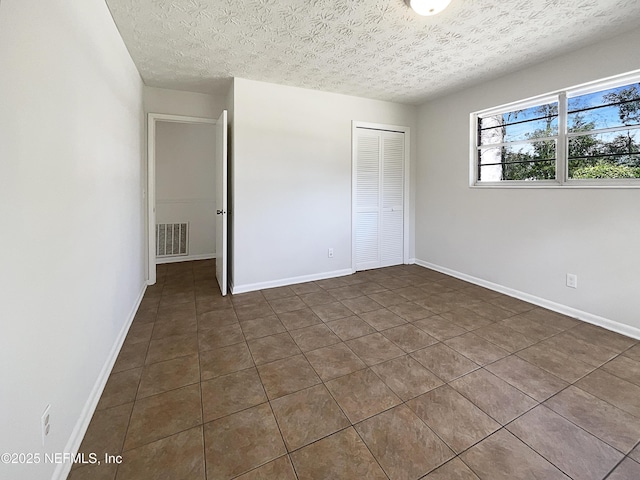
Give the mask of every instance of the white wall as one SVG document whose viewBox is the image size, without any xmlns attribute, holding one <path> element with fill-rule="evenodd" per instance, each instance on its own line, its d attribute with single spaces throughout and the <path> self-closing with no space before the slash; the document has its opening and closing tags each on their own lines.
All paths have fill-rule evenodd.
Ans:
<svg viewBox="0 0 640 480">
<path fill-rule="evenodd" d="M 32 453 L 65 452 L 78 447 L 108 371 L 144 288 L 143 129 L 142 83 L 103 0 L 1 0 L 0 11 L 0 216 L 3 224 L 0 257 L 0 452 Z M 37 465 L 0 465 L 0 478 L 26 480 L 51 478 L 55 468 L 63 476 L 62 466 L 43 462 Z M 51 431 L 46 448 L 41 444 L 40 418 L 47 404 L 51 404 Z"/>
<path fill-rule="evenodd" d="M 594 315 L 622 324 L 614 327 L 636 335 L 640 333 L 624 327 L 640 328 L 638 297 L 640 290 L 640 257 L 637 252 L 640 241 L 640 189 L 469 189 L 469 116 L 471 112 L 640 68 L 640 29 L 626 34 L 504 77 L 427 103 L 420 108 L 419 117 L 416 216 L 416 257 L 421 260 L 584 312 L 583 318 L 594 320 Z M 565 273 L 578 274 L 578 290 L 565 287 Z"/>
<path fill-rule="evenodd" d="M 221 95 L 212 95 L 152 87 L 144 86 L 144 99 L 145 111 L 149 113 L 158 113 L 199 117 L 206 118 L 215 119 L 219 118 L 222 110 L 226 108 L 227 98 Z"/>
<path fill-rule="evenodd" d="M 215 144 L 215 124 L 193 124 L 158 121 L 156 125 L 156 223 L 178 223 L 189 222 L 189 241 L 188 258 L 212 258 L 215 254 L 215 168 L 214 162 Z"/>
<path fill-rule="evenodd" d="M 234 291 L 262 288 L 271 283 L 296 281 L 306 276 L 325 275 L 351 269 L 351 120 L 389 124 L 416 127 L 416 107 L 236 78 L 234 84 L 233 159 L 233 267 Z M 334 248 L 335 256 L 330 259 L 327 255 L 327 248 Z"/>
</svg>

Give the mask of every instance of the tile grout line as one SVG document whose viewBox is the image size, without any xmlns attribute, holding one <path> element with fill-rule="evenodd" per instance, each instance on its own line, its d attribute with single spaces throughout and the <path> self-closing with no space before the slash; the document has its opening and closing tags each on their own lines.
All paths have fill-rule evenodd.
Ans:
<svg viewBox="0 0 640 480">
<path fill-rule="evenodd" d="M 635 346 L 636 345 L 632 345 L 621 352 L 618 352 L 615 357 L 614 357 L 610 359 L 606 362 L 599 366 L 595 367 L 592 366 L 593 368 L 590 372 L 582 376 L 573 382 L 568 382 L 567 381 L 568 385 L 553 395 L 542 401 L 538 402 L 538 401 L 539 400 L 533 399 L 536 404 L 535 406 L 530 409 L 529 409 L 517 417 L 512 420 L 508 423 L 504 425 L 502 425 L 498 422 L 501 426 L 498 430 L 495 431 L 491 434 L 487 436 L 470 446 L 466 449 L 458 454 L 454 451 L 453 450 L 454 455 L 451 459 L 441 465 L 440 465 L 434 469 L 432 469 L 432 471 L 436 469 L 454 459 L 458 457 L 463 453 L 474 446 L 478 443 L 488 438 L 492 435 L 498 431 L 502 429 L 509 431 L 506 427 L 510 424 L 530 411 L 534 408 L 536 408 L 539 406 L 547 406 L 542 404 L 546 403 L 545 402 L 557 395 L 571 386 L 574 386 L 574 384 L 586 376 L 590 374 L 594 371 L 599 369 L 603 366 L 622 355 L 628 350 L 629 350 Z M 568 332 L 570 330 L 579 326 L 580 324 L 571 327 L 567 329 L 557 332 L 549 337 L 544 338 L 533 344 L 513 352 L 509 352 L 506 356 L 489 363 L 482 365 L 479 366 L 479 369 L 483 369 L 490 374 L 495 375 L 484 368 L 495 363 L 505 358 L 507 358 L 511 356 L 517 356 L 516 354 L 521 351 L 525 349 L 539 344 L 553 337 L 562 333 Z M 183 356 L 174 357 L 174 358 L 170 359 L 163 360 L 159 362 L 155 362 L 147 365 L 146 361 L 144 363 L 143 362 L 141 375 L 138 381 L 137 389 L 136 390 L 136 395 L 134 400 L 134 404 L 131 411 L 129 415 L 129 419 L 125 435 L 125 440 L 126 438 L 126 433 L 128 433 L 128 430 L 130 426 L 131 418 L 133 411 L 138 400 L 143 400 L 138 398 L 138 397 L 140 386 L 142 382 L 142 378 L 144 371 L 147 367 L 149 365 L 160 363 L 164 361 L 169 361 L 174 359 L 175 358 L 182 358 L 183 357 L 187 355 L 183 355 Z M 204 426 L 204 400 L 202 395 L 202 391 L 201 384 L 203 383 L 202 376 L 202 369 L 200 355 L 200 349 L 198 344 L 198 365 L 200 370 L 199 375 L 199 383 L 198 381 L 200 391 L 201 409 L 202 420 L 201 426 Z M 290 453 L 286 447 L 286 443 L 284 442 L 284 438 L 280 429 L 280 427 L 276 417 L 275 416 L 275 412 L 273 411 L 273 407 L 271 404 L 271 399 L 266 395 L 266 391 L 265 394 L 266 399 L 267 397 L 267 403 L 269 403 L 271 412 L 273 416 L 276 420 L 276 426 L 277 424 L 282 439 L 286 449 L 288 453 L 284 454 L 290 456 Z M 401 403 L 377 413 L 361 421 L 366 421 L 367 419 L 372 418 L 396 407 L 402 405 L 406 405 L 408 400 L 406 401 L 401 398 L 400 399 Z M 318 373 L 309 360 L 308 361 L 307 353 L 320 349 L 320 348 L 324 348 L 331 345 L 326 345 L 325 346 L 319 347 L 315 349 L 307 351 L 308 352 L 302 351 L 300 352 L 308 363 L 310 364 L 313 370 L 316 374 L 319 377 Z M 355 298 L 366 297 L 370 298 L 369 295 L 373 295 L 377 293 L 383 293 L 388 292 L 390 293 L 394 291 L 393 289 L 386 289 L 380 292 L 371 292 L 368 294 L 364 294 L 364 293 L 358 297 L 353 297 Z M 159 296 L 161 297 L 159 301 L 158 302 L 158 307 L 156 307 L 156 320 L 154 320 L 154 326 L 152 330 L 152 335 L 156 327 L 156 323 L 159 307 L 162 301 L 162 294 Z M 578 425 L 574 424 L 571 420 L 567 419 L 563 416 L 559 414 L 557 414 L 563 417 L 564 418 L 571 423 L 587 433 L 600 441 L 599 437 L 596 436 L 588 432 Z M 522 393 L 528 397 L 529 397 L 529 395 L 522 391 L 505 380 L 498 376 L 495 376 L 517 390 Z M 448 446 L 448 444 L 443 440 L 441 438 L 438 434 L 431 429 L 423 420 L 419 418 L 422 423 L 439 438 L 443 441 L 444 444 Z M 247 369 L 249 368 L 255 368 L 257 371 L 257 367 L 258 367 L 255 363 L 255 359 L 253 355 L 253 353 L 249 347 L 248 349 L 250 354 L 253 362 L 253 367 L 248 367 Z M 313 308 L 308 305 L 300 298 L 304 293 L 297 294 L 297 293 L 291 297 L 295 297 L 305 303 L 306 307 L 313 311 L 312 309 Z M 338 432 L 344 430 L 344 429 L 343 429 L 328 435 L 327 435 L 313 442 L 312 443 L 299 448 L 298 450 L 312 444 Z M 348 345 L 346 345 L 346 342 L 340 338 L 340 342 L 336 342 L 336 343 L 332 345 L 339 344 L 345 344 L 349 350 L 353 352 L 356 356 L 356 357 L 361 358 L 350 349 Z M 451 293 L 460 293 L 460 291 L 468 287 L 464 287 L 457 289 L 453 289 Z M 472 332 L 475 330 L 467 330 L 463 327 L 465 331 L 465 332 L 459 335 L 454 336 L 453 338 Z M 301 328 L 307 328 L 305 327 L 301 327 L 297 329 L 292 329 L 290 330 L 285 327 L 286 332 L 287 334 L 288 332 L 291 337 L 290 332 L 293 331 L 298 330 Z M 150 340 L 146 348 L 145 359 L 145 361 L 147 356 L 148 356 L 148 352 L 151 341 L 152 340 Z M 599 399 L 606 403 L 619 410 L 621 410 L 619 408 L 614 405 L 611 404 L 607 401 L 603 399 Z M 379 376 L 374 370 L 375 377 L 378 378 L 388 387 L 386 388 L 390 388 Z M 333 396 L 329 390 L 330 394 L 340 409 L 343 414 L 344 414 L 344 412 Z M 243 334 L 244 342 L 248 346 L 246 338 L 242 329 L 242 326 L 240 325 L 241 330 Z M 262 293 L 262 297 L 267 303 L 267 304 L 271 305 L 268 299 Z M 380 331 L 376 329 L 376 333 L 381 333 L 384 337 L 384 332 L 390 329 L 387 329 Z M 493 305 L 489 300 L 478 300 L 482 303 L 487 303 Z M 323 386 L 328 390 L 326 387 L 326 382 L 320 378 L 320 381 Z M 400 356 L 410 356 L 410 352 L 403 351 L 403 355 Z M 403 324 L 404 325 L 413 325 L 413 322 L 410 322 L 403 318 L 407 323 Z M 489 325 L 494 325 L 499 323 L 503 321 L 505 319 L 494 322 L 493 322 Z M 514 314 L 506 318 L 511 318 L 515 316 L 522 315 L 518 313 L 514 313 Z M 492 342 L 490 341 L 492 340 L 482 339 L 497 346 L 501 348 L 500 346 Z M 424 283 L 427 284 L 438 283 L 438 280 L 435 281 L 432 281 Z M 542 327 L 546 327 L 546 325 L 538 322 L 534 322 L 536 323 Z M 367 369 L 367 368 L 371 369 L 371 366 L 365 363 L 365 365 L 364 369 Z M 459 352 L 456 350 L 457 353 L 466 358 L 468 358 L 463 353 Z M 627 380 L 617 376 L 618 375 L 612 374 L 613 375 L 620 379 L 628 382 L 629 381 Z M 259 376 L 261 383 L 261 385 L 264 392 L 264 386 L 264 385 L 260 376 Z M 537 451 L 528 445 L 526 445 L 530 448 L 539 455 L 541 455 Z M 369 449 L 369 451 L 379 465 L 377 458 L 373 455 L 371 451 Z M 388 310 L 388 307 L 384 306 L 385 305 L 380 304 L 382 309 L 383 308 Z M 170 391 L 175 390 L 179 388 L 183 388 L 185 386 L 180 386 L 182 387 L 177 387 L 174 389 L 167 390 Z M 287 358 L 291 358 L 291 356 L 289 356 L 282 359 L 273 360 L 276 361 L 283 360 Z M 140 368 L 138 367 L 132 367 L 131 369 L 127 369 L 122 371 L 129 371 L 135 368 Z M 235 305 L 232 300 L 232 307 L 235 313 Z M 325 320 L 319 319 L 323 322 L 321 324 L 317 324 L 319 325 L 324 324 L 325 326 L 327 322 L 323 321 Z M 441 343 L 445 345 L 443 341 L 439 341 L 436 343 L 432 345 L 438 345 L 436 344 Z M 351 373 L 343 375 L 344 376 L 336 377 L 337 378 L 341 378 L 341 377 L 349 375 L 355 372 L 351 372 Z M 294 472 L 297 476 L 297 472 L 295 470 L 295 465 L 291 462 L 293 466 L 294 470 Z M 479 408 L 474 402 L 469 399 L 467 400 L 470 400 L 472 404 L 478 408 Z M 473 372 L 471 372 L 456 378 L 461 378 Z M 260 337 L 260 338 L 264 338 L 269 336 L 276 335 L 274 334 L 270 335 L 265 335 L 264 337 Z M 375 365 L 382 363 L 384 363 L 390 360 L 386 360 L 383 362 L 379 362 Z M 530 364 L 537 368 L 542 368 L 534 364 Z M 443 386 L 444 385 L 449 385 L 450 382 L 444 382 Z M 162 438 L 166 438 L 180 432 L 176 432 L 171 435 Z M 623 459 L 620 461 L 623 461 L 627 456 L 628 458 L 628 453 L 625 457 L 623 454 Z M 320 286 L 323 290 L 324 291 L 330 290 Z M 549 374 L 554 375 L 544 369 L 541 369 Z M 521 357 L 517 357 L 519 358 L 527 363 L 530 363 L 523 359 Z M 168 276 L 163 276 L 163 281 L 165 281 L 167 277 Z M 274 313 L 279 320 L 279 314 L 278 314 L 274 312 Z M 407 299 L 408 302 L 414 303 L 416 303 L 411 300 Z M 351 286 L 357 286 L 359 283 L 354 283 L 356 284 L 350 285 Z M 223 418 L 230 415 L 234 415 L 232 413 L 220 418 Z M 358 337 L 353 337 L 356 338 L 361 338 L 367 335 L 365 335 Z M 336 301 L 341 303 L 342 305 L 342 301 L 336 299 Z M 361 318 L 359 314 L 354 314 L 359 318 Z M 350 422 L 350 426 L 353 427 L 355 425 Z M 366 446 L 366 442 L 363 441 L 358 432 L 359 436 Z M 206 457 L 206 449 L 205 447 L 204 457 Z M 196 283 L 194 279 L 193 283 L 195 288 Z M 197 304 L 197 296 L 195 296 L 195 301 Z M 166 284 L 163 285 L 163 291 L 166 286 Z M 440 281 L 445 281 L 448 279 L 442 279 L 444 280 L 439 280 Z M 265 365 L 273 362 L 268 362 L 263 365 Z M 154 396 L 154 395 L 148 397 L 144 397 L 144 398 L 148 398 Z M 361 283 L 367 283 L 366 279 L 365 281 Z M 212 377 L 214 378 L 218 378 L 222 376 L 217 376 L 219 377 Z M 497 305 L 495 306 L 502 308 L 504 308 Z M 214 349 L 217 348 L 222 348 L 220 347 L 214 347 Z M 196 310 L 196 318 L 198 314 Z M 468 359 L 474 363 L 472 359 Z M 477 368 L 474 372 L 478 372 Z M 203 446 L 205 441 L 203 438 Z M 206 460 L 205 462 L 205 470 L 206 468 Z M 595 395 L 593 395 L 597 398 L 600 398 Z M 345 416 L 348 420 L 348 418 L 345 413 Z M 197 333 L 199 333 L 199 331 L 197 328 Z M 314 283 L 315 285 L 315 282 L 311 282 L 309 283 Z M 370 299 L 374 301 L 376 300 L 374 299 Z M 294 341 L 297 346 L 297 342 Z M 554 351 L 553 347 L 548 347 L 553 349 Z M 440 378 L 437 376 L 436 374 L 436 378 Z M 607 443 L 603 441 L 604 443 L 608 445 Z M 549 462 L 550 463 L 555 466 L 553 463 Z M 614 470 L 617 466 L 617 464 L 614 468 Z M 259 468 L 261 466 L 259 466 L 255 468 Z M 442 294 L 443 293 L 439 293 L 438 295 Z M 238 318 L 238 323 L 240 323 L 239 320 Z M 433 389 L 432 389 L 428 391 L 435 390 Z M 462 308 L 467 308 L 463 306 Z M 330 329 L 331 331 L 330 327 L 326 326 Z M 242 411 L 246 410 L 245 408 L 244 410 L 240 410 Z M 523 441 L 523 443 L 525 443 L 526 444 L 527 443 Z M 335 335 L 335 332 L 332 333 Z M 359 371 L 364 370 L 360 369 Z M 313 388 L 311 387 L 306 387 L 309 388 Z M 240 413 L 238 412 L 233 412 L 236 413 Z M 315 293 L 319 293 L 321 292 L 317 292 Z M 394 328 L 396 327 L 392 327 L 390 328 Z M 401 357 L 397 357 L 395 358 L 399 358 Z M 242 370 L 246 370 L 246 369 L 242 369 Z M 190 384 L 188 385 L 192 385 L 194 384 Z M 162 392 L 160 393 L 164 393 L 166 392 Z M 407 408 L 409 408 L 408 406 L 407 404 Z M 253 407 L 249 407 L 247 408 L 251 408 Z M 348 428 L 350 427 L 346 427 L 344 428 Z M 530 320 L 534 321 L 533 319 Z M 414 410 L 409 409 L 412 411 Z M 556 413 L 558 412 L 553 411 Z M 429 474 L 430 472 L 426 473 Z M 180 431 L 184 431 L 186 430 L 184 430 Z M 556 468 L 558 468 L 557 465 Z M 310 292 L 313 293 L 315 292 Z M 451 307 L 454 308 L 456 307 Z M 196 320 L 197 322 L 197 317 Z M 481 328 L 483 327 L 478 327 Z M 453 347 L 448 347 L 451 348 Z M 258 373 L 259 375 L 259 370 Z M 210 380 L 212 379 L 207 379 Z M 333 380 L 335 379 L 330 379 Z M 575 387 L 578 388 L 580 387 Z M 291 392 L 294 393 L 296 392 Z M 423 392 L 426 393 L 428 392 Z M 154 394 L 157 395 L 159 394 Z M 411 397 L 414 398 L 416 397 Z M 360 423 L 362 422 L 357 422 Z M 368 445 L 367 448 L 368 450 Z M 140 447 L 135 447 L 138 448 Z M 276 457 L 279 458 L 281 457 Z"/>
</svg>

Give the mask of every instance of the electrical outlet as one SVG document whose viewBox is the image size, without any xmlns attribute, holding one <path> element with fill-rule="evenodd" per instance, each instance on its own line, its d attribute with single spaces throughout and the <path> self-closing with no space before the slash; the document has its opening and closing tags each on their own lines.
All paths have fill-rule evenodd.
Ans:
<svg viewBox="0 0 640 480">
<path fill-rule="evenodd" d="M 577 275 L 573 274 L 567 274 L 566 279 L 566 286 L 572 288 L 577 289 Z"/>
<path fill-rule="evenodd" d="M 328 256 L 329 258 L 333 258 L 334 256 L 334 250 L 333 248 L 329 248 L 328 251 Z"/>
<path fill-rule="evenodd" d="M 51 406 L 47 405 L 41 417 L 41 424 L 42 442 L 44 447 L 47 438 L 50 432 L 51 427 L 50 422 L 50 410 Z"/>
</svg>

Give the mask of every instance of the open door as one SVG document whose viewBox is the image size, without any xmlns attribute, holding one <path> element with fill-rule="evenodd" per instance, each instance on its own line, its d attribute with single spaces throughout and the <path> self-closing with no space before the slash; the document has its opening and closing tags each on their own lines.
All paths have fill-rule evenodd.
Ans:
<svg viewBox="0 0 640 480">
<path fill-rule="evenodd" d="M 216 187 L 215 192 L 216 224 L 216 278 L 223 296 L 227 294 L 227 181 L 227 110 L 224 110 L 216 123 L 216 140 L 215 171 Z"/>
</svg>

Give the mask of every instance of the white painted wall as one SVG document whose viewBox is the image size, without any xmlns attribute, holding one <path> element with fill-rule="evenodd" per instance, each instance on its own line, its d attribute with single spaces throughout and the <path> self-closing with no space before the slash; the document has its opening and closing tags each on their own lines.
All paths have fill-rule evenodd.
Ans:
<svg viewBox="0 0 640 480">
<path fill-rule="evenodd" d="M 78 447 L 105 380 L 144 288 L 143 127 L 142 82 L 103 1 L 33 0 L 1 0 L 0 11 L 0 215 L 3 227 L 0 255 L 0 452 L 32 453 L 67 452 Z M 0 479 L 39 480 L 65 474 L 63 466 L 43 462 L 36 465 L 0 465 Z M 40 417 L 47 404 L 51 404 L 51 434 L 45 449 L 41 444 Z"/>
<path fill-rule="evenodd" d="M 215 126 L 211 124 L 193 124 L 159 121 L 156 125 L 156 223 L 180 223 L 189 222 L 189 239 L 188 258 L 212 258 L 215 254 L 215 173 L 214 163 L 215 141 Z"/>
<path fill-rule="evenodd" d="M 412 106 L 284 86 L 236 78 L 234 84 L 233 159 L 233 277 L 235 290 L 262 288 L 267 285 L 307 276 L 324 275 L 351 269 L 351 120 L 416 127 L 416 108 Z M 334 247 L 335 258 L 329 259 L 326 250 Z"/>
<path fill-rule="evenodd" d="M 420 108 L 419 115 L 416 215 L 416 257 L 421 260 L 629 326 L 639 328 L 640 257 L 637 253 L 640 242 L 640 189 L 487 189 L 469 188 L 469 116 L 471 112 L 640 68 L 640 29 L 548 61 L 527 69 L 427 103 Z M 579 289 L 575 290 L 565 287 L 565 273 L 577 273 Z"/>
<path fill-rule="evenodd" d="M 227 98 L 222 95 L 213 95 L 181 91 L 144 86 L 144 99 L 145 111 L 149 113 L 158 113 L 199 117 L 217 119 L 220 115 L 222 110 L 226 108 Z"/>
</svg>

